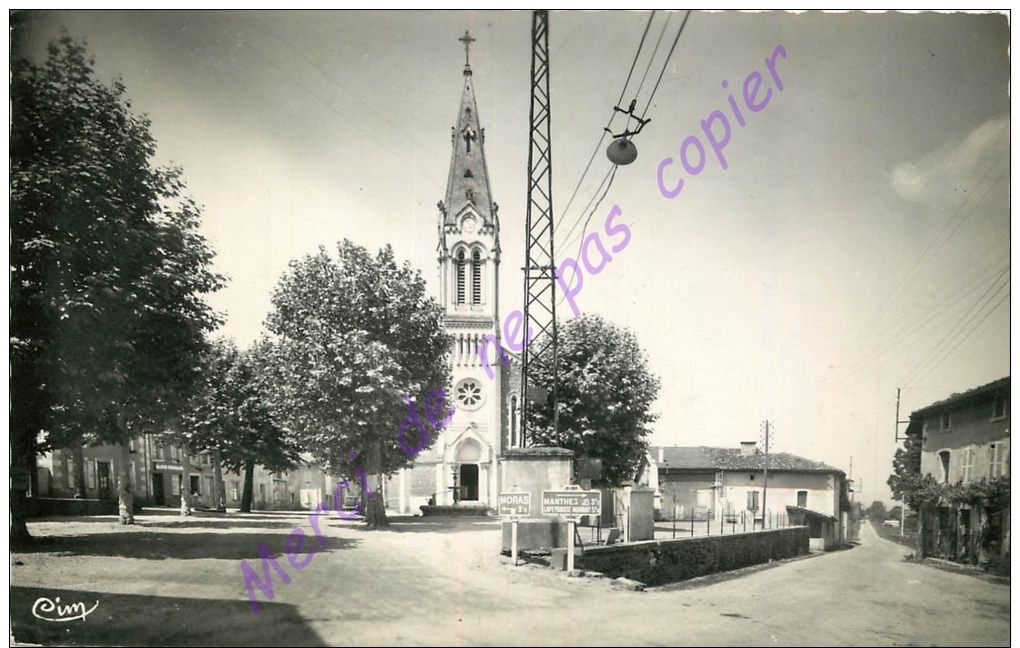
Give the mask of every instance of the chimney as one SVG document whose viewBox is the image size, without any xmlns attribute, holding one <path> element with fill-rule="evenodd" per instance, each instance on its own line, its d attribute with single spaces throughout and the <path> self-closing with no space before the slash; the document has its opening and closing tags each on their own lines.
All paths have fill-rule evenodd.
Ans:
<svg viewBox="0 0 1020 648">
<path fill-rule="evenodd" d="M 661 463 L 664 461 L 664 447 L 660 446 L 659 448 L 658 446 L 658 462 Z"/>
<path fill-rule="evenodd" d="M 756 452 L 756 441 L 745 441 L 741 443 L 741 456 L 745 457 L 754 455 Z"/>
</svg>

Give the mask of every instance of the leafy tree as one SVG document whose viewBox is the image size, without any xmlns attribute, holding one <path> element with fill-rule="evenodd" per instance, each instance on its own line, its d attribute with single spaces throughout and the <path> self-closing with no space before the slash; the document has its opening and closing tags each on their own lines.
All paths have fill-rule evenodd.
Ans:
<svg viewBox="0 0 1020 648">
<path fill-rule="evenodd" d="M 198 375 L 195 359 L 205 343 L 203 336 L 220 322 L 201 297 L 221 286 L 224 279 L 210 270 L 213 254 L 198 231 L 199 209 L 192 200 L 181 197 L 180 170 L 151 167 L 155 146 L 147 118 L 131 115 L 123 84 L 116 80 L 110 88 L 96 81 L 83 45 L 65 37 L 49 46 L 47 60 L 41 66 L 23 58 L 11 62 L 11 443 L 13 471 L 32 470 L 37 452 L 82 441 L 121 443 L 147 429 L 157 429 L 178 415 Z M 24 522 L 25 485 L 13 484 L 11 541 L 30 541 Z M 131 488 L 125 447 L 118 489 L 123 522 L 131 522 Z"/>
<path fill-rule="evenodd" d="M 659 379 L 649 372 L 645 355 L 633 333 L 607 322 L 599 315 L 585 315 L 560 326 L 558 333 L 559 369 L 558 373 L 559 435 L 554 434 L 552 399 L 528 407 L 529 441 L 532 445 L 559 446 L 574 450 L 577 457 L 602 458 L 604 483 L 618 484 L 634 476 L 646 451 L 650 426 L 658 417 L 650 410 L 659 390 Z M 536 368 L 533 374 L 534 384 L 552 393 L 552 376 L 548 368 Z"/>
<path fill-rule="evenodd" d="M 288 431 L 283 428 L 272 401 L 271 374 L 272 343 L 264 338 L 247 351 L 239 351 L 231 341 L 217 340 L 211 345 L 204 362 L 205 372 L 200 392 L 194 398 L 184 424 L 191 433 L 190 444 L 194 449 L 213 451 L 215 467 L 224 466 L 246 476 L 240 511 L 250 512 L 252 507 L 254 468 L 258 464 L 273 472 L 288 470 L 300 461 L 298 446 Z M 221 497 L 220 484 L 216 484 L 217 497 Z"/>
<path fill-rule="evenodd" d="M 375 477 L 371 482 L 378 489 L 382 475 L 410 465 L 414 459 L 403 450 L 399 435 L 400 425 L 410 414 L 403 396 L 408 395 L 415 405 L 421 421 L 426 421 L 425 405 L 436 388 L 449 392 L 450 367 L 446 356 L 451 343 L 443 328 L 441 307 L 425 293 L 425 280 L 407 264 L 398 266 L 388 245 L 373 258 L 365 249 L 346 240 L 338 245 L 338 258 L 335 262 L 323 247 L 317 253 L 292 262 L 272 295 L 273 308 L 266 322 L 276 339 L 272 351 L 277 406 L 288 427 L 327 472 L 353 479 L 359 469 Z M 369 528 L 386 524 L 384 508 L 379 497 L 365 497 L 362 506 Z M 435 437 L 427 433 L 422 449 L 430 447 Z M 420 441 L 412 434 L 406 445 L 416 447 Z M 447 399 L 443 412 L 452 406 Z"/>
<path fill-rule="evenodd" d="M 888 478 L 887 483 L 892 491 L 894 499 L 905 503 L 912 509 L 917 510 L 905 497 L 908 492 L 916 490 L 922 480 L 921 475 L 921 460 L 922 440 L 920 432 L 920 425 L 912 425 L 908 427 L 903 449 L 896 449 L 893 462 L 894 473 Z M 914 427 L 916 431 L 911 431 L 910 427 Z"/>
<path fill-rule="evenodd" d="M 882 501 L 874 500 L 868 510 L 868 515 L 873 519 L 880 521 L 886 519 L 887 512 L 885 504 Z"/>
</svg>

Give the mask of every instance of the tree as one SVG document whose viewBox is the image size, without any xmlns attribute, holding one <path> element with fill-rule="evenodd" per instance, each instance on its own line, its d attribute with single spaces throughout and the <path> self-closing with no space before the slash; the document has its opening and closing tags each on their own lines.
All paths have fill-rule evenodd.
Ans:
<svg viewBox="0 0 1020 648">
<path fill-rule="evenodd" d="M 922 440 L 920 432 L 921 425 L 914 425 L 912 421 L 908 428 L 904 444 L 904 448 L 896 450 L 893 462 L 894 473 L 888 478 L 887 483 L 892 491 L 894 500 L 903 502 L 911 508 L 917 510 L 906 498 L 909 493 L 917 490 L 921 485 L 921 460 Z"/>
<path fill-rule="evenodd" d="M 365 249 L 346 240 L 338 245 L 338 258 L 335 262 L 324 249 L 291 263 L 272 295 L 273 307 L 266 325 L 276 337 L 272 352 L 277 406 L 287 426 L 327 472 L 353 479 L 361 468 L 378 492 L 382 476 L 411 464 L 414 459 L 403 450 L 399 435 L 401 422 L 409 416 L 405 395 L 421 409 L 437 388 L 448 392 L 451 378 L 447 355 L 451 343 L 444 330 L 441 307 L 425 294 L 425 280 L 406 263 L 398 267 L 388 245 L 373 258 Z M 364 494 L 362 507 L 370 528 L 387 524 L 381 499 Z M 435 440 L 429 435 L 421 444 L 427 449 Z M 418 446 L 420 439 L 407 439 L 408 446 Z"/>
<path fill-rule="evenodd" d="M 552 399 L 530 406 L 528 412 L 531 444 L 564 447 L 575 451 L 577 457 L 602 458 L 604 483 L 615 485 L 634 477 L 646 452 L 649 427 L 658 417 L 650 410 L 659 390 L 659 379 L 649 372 L 645 355 L 633 333 L 607 322 L 599 315 L 586 315 L 559 326 L 559 368 L 558 375 L 559 437 L 553 431 Z M 553 378 L 548 368 L 537 368 L 529 377 L 535 386 L 544 387 L 551 395 Z"/>
<path fill-rule="evenodd" d="M 151 167 L 155 146 L 148 119 L 132 115 L 120 80 L 108 87 L 96 81 L 83 45 L 67 37 L 49 45 L 48 58 L 42 66 L 21 58 L 11 63 L 11 431 L 12 477 L 32 472 L 37 452 L 82 442 L 125 443 L 143 430 L 158 428 L 178 415 L 198 375 L 195 359 L 205 343 L 203 336 L 220 322 L 201 297 L 221 287 L 224 278 L 210 270 L 213 254 L 198 231 L 200 210 L 192 200 L 181 197 L 180 170 Z M 30 541 L 24 522 L 25 490 L 16 478 L 12 492 L 12 541 Z M 118 488 L 123 523 L 133 521 L 126 446 Z"/>
<path fill-rule="evenodd" d="M 211 346 L 204 360 L 204 377 L 200 390 L 193 399 L 184 425 L 192 432 L 189 441 L 193 449 L 213 451 L 215 468 L 223 466 L 245 475 L 245 485 L 241 503 L 241 512 L 251 512 L 254 469 L 258 464 L 274 472 L 280 472 L 291 468 L 300 461 L 298 447 L 292 435 L 282 426 L 272 401 L 272 377 L 269 372 L 272 355 L 272 343 L 264 338 L 245 351 L 239 351 L 230 340 L 217 340 Z M 218 482 L 215 489 L 219 498 L 221 486 Z"/>
<path fill-rule="evenodd" d="M 886 520 L 887 512 L 884 502 L 878 500 L 874 500 L 868 510 L 868 516 L 873 519 L 881 521 Z"/>
</svg>

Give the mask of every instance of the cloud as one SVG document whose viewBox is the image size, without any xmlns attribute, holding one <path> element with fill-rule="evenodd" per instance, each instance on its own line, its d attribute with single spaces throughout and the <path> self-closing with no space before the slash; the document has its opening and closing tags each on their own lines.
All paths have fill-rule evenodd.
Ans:
<svg viewBox="0 0 1020 648">
<path fill-rule="evenodd" d="M 894 190 L 904 199 L 913 202 L 939 202 L 954 194 L 958 195 L 965 190 L 971 192 L 1009 147 L 1009 115 L 1007 113 L 991 119 L 972 130 L 963 141 L 950 140 L 917 160 L 904 162 L 898 165 L 892 170 L 890 181 Z"/>
</svg>

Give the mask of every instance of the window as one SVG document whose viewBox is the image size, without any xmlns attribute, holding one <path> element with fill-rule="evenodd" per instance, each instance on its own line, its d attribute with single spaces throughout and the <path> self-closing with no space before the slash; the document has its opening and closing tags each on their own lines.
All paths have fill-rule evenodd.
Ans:
<svg viewBox="0 0 1020 648">
<path fill-rule="evenodd" d="M 68 471 L 67 476 L 67 484 L 68 488 L 75 488 L 75 462 L 73 457 L 68 457 L 67 460 Z"/>
<path fill-rule="evenodd" d="M 516 394 L 510 398 L 510 410 L 509 414 L 510 424 L 510 447 L 517 447 L 519 444 L 518 417 L 518 400 Z"/>
<path fill-rule="evenodd" d="M 96 477 L 96 460 L 86 460 L 86 488 L 92 490 L 97 488 Z"/>
<path fill-rule="evenodd" d="M 238 501 L 241 499 L 240 494 L 240 483 L 237 481 L 231 481 L 231 501 Z"/>
<path fill-rule="evenodd" d="M 465 254 L 463 250 L 459 250 L 455 263 L 456 279 L 456 304 L 465 304 Z"/>
<path fill-rule="evenodd" d="M 1007 448 L 1005 444 L 1000 442 L 991 444 L 989 448 L 989 477 L 994 478 L 1002 476 L 1006 474 L 1004 467 L 1004 460 Z"/>
<path fill-rule="evenodd" d="M 155 450 L 155 459 L 160 460 L 164 460 L 164 446 L 161 444 L 157 444 Z"/>
<path fill-rule="evenodd" d="M 971 478 L 974 450 L 973 448 L 967 448 L 962 451 L 961 477 L 964 484 L 970 483 Z"/>
<path fill-rule="evenodd" d="M 458 402 L 468 410 L 474 410 L 479 408 L 483 400 L 483 393 L 481 385 L 477 381 L 470 379 L 465 379 L 460 382 L 456 388 L 456 397 Z"/>
<path fill-rule="evenodd" d="M 950 460 L 950 451 L 946 450 L 939 453 L 939 457 L 943 472 L 943 482 L 948 484 L 949 480 Z"/>
<path fill-rule="evenodd" d="M 204 453 L 200 455 L 200 461 L 202 465 L 206 465 L 206 466 L 210 465 L 210 458 L 208 454 Z"/>
<path fill-rule="evenodd" d="M 180 495 L 180 482 L 181 478 L 180 475 L 173 475 L 171 479 L 172 489 L 172 495 Z"/>
<path fill-rule="evenodd" d="M 759 510 L 759 491 L 749 491 L 747 494 L 747 509 L 750 510 L 755 511 Z"/>
<path fill-rule="evenodd" d="M 951 412 L 943 412 L 941 416 L 940 428 L 942 432 L 947 432 L 951 431 Z"/>
<path fill-rule="evenodd" d="M 1006 418 L 1008 406 L 1007 405 L 1008 400 L 1005 394 L 1001 393 L 997 393 L 994 398 L 993 402 L 992 421 Z"/>
<path fill-rule="evenodd" d="M 481 284 L 482 278 L 480 252 L 476 250 L 472 255 L 472 261 L 471 265 L 472 273 L 472 304 L 477 305 L 482 303 L 482 288 Z"/>
<path fill-rule="evenodd" d="M 803 508 L 807 508 L 808 491 L 802 490 L 797 492 L 797 506 Z"/>
</svg>

